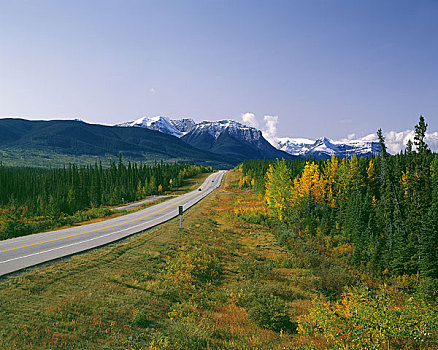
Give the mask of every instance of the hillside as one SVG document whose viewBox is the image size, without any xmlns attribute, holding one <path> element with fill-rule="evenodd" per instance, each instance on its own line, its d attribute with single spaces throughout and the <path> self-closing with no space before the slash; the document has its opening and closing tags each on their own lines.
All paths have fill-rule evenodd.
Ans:
<svg viewBox="0 0 438 350">
<path fill-rule="evenodd" d="M 214 122 L 205 121 L 195 125 L 193 129 L 182 137 L 181 139 L 191 145 L 200 149 L 204 149 L 216 154 L 229 157 L 233 159 L 272 159 L 281 158 L 288 159 L 296 159 L 297 157 L 277 149 L 270 144 L 263 136 L 260 130 L 242 124 L 232 120 L 222 120 Z"/>
<path fill-rule="evenodd" d="M 0 120 L 0 154 L 4 153 L 0 159 L 5 160 L 8 153 L 18 154 L 25 158 L 29 154 L 37 159 L 55 155 L 62 157 L 78 157 L 86 155 L 94 158 L 116 157 L 120 152 L 124 158 L 139 161 L 151 162 L 155 160 L 176 161 L 189 161 L 227 168 L 232 166 L 234 160 L 209 152 L 201 150 L 187 144 L 176 137 L 159 132 L 143 128 L 128 128 L 85 123 L 80 121 L 64 120 L 40 121 L 32 121 L 20 119 L 5 118 Z"/>
</svg>

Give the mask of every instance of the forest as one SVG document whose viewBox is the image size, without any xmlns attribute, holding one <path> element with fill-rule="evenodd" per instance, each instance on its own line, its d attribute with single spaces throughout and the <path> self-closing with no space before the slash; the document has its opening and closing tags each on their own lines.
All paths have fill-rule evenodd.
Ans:
<svg viewBox="0 0 438 350">
<path fill-rule="evenodd" d="M 152 166 L 140 163 L 124 163 L 120 155 L 118 162 L 111 162 L 109 168 L 104 168 L 101 163 L 88 166 L 78 166 L 71 164 L 62 168 L 49 169 L 25 167 L 5 167 L 0 162 L 0 239 L 15 237 L 98 217 L 107 216 L 113 213 L 107 207 L 141 199 L 147 196 L 159 194 L 180 187 L 185 178 L 191 177 L 203 172 L 211 172 L 212 168 L 208 166 L 180 163 L 169 164 L 161 162 Z"/>
<path fill-rule="evenodd" d="M 354 244 L 353 263 L 378 274 L 385 272 L 396 275 L 416 274 L 420 276 L 438 278 L 438 156 L 430 151 L 424 140 L 426 125 L 423 118 L 419 123 L 416 127 L 415 145 L 417 150 L 413 150 L 412 144 L 408 145 L 405 152 L 390 157 L 386 152 L 384 142 L 381 135 L 381 146 L 384 151 L 382 156 L 370 158 L 345 158 L 341 160 L 334 157 L 326 161 L 278 161 L 273 163 L 266 161 L 245 161 L 242 165 L 243 175 L 240 186 L 249 186 L 258 184 L 258 189 L 264 193 L 268 214 L 286 224 L 295 236 L 318 235 L 333 237 L 337 236 Z"/>
<path fill-rule="evenodd" d="M 395 155 L 388 155 L 381 129 L 377 132 L 382 152 L 380 156 L 342 159 L 277 161 L 253 160 L 243 162 L 239 168 L 242 173 L 239 183 L 240 188 L 254 189 L 259 195 L 260 200 L 250 203 L 240 202 L 234 210 L 235 214 L 245 221 L 265 224 L 280 232 L 277 237 L 283 246 L 308 261 L 308 265 L 324 272 L 321 277 L 330 280 L 322 290 L 323 298 L 315 300 L 307 315 L 300 316 L 298 330 L 305 335 L 324 338 L 327 345 L 336 348 L 433 348 L 437 347 L 438 248 L 438 155 L 430 150 L 425 141 L 427 125 L 420 115 L 413 143 L 409 141 L 405 150 Z"/>
</svg>

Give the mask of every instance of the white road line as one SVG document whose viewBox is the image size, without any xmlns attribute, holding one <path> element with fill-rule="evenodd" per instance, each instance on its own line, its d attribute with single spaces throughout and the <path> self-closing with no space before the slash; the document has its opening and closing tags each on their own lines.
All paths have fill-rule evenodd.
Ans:
<svg viewBox="0 0 438 350">
<path fill-rule="evenodd" d="M 29 257 L 37 255 L 42 254 L 56 250 L 65 248 L 83 243 L 84 243 L 98 239 L 118 233 L 143 225 L 144 224 L 137 224 L 139 225 L 132 226 L 122 230 L 120 230 L 102 235 L 95 237 L 90 239 L 84 240 L 59 247 L 54 248 L 47 250 L 19 257 L 18 257 L 3 261 L 0 261 L 0 264 Z"/>
<path fill-rule="evenodd" d="M 9 262 L 42 254 L 61 249 L 80 244 L 88 242 L 105 237 L 119 233 L 128 230 L 132 229 L 136 227 L 144 225 L 149 222 L 145 222 L 146 223 L 141 223 L 124 229 L 109 233 L 102 235 L 86 240 L 81 240 L 81 241 L 62 246 L 39 252 L 38 252 L 23 256 L 14 258 L 8 260 L 2 261 L 0 261 L 0 264 Z M 217 188 L 217 184 L 211 188 L 212 189 L 213 189 Z M 151 222 L 158 219 L 153 219 L 149 221 L 150 222 Z M 203 193 L 205 193 L 209 190 L 207 190 Z M 201 199 L 205 197 L 204 195 Z M 217 175 L 215 178 L 216 179 Z"/>
</svg>

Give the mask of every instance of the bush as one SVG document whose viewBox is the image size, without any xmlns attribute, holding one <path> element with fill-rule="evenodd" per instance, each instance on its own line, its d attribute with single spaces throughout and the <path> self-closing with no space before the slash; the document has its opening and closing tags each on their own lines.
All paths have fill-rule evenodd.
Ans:
<svg viewBox="0 0 438 350">
<path fill-rule="evenodd" d="M 265 278 L 272 272 L 273 266 L 272 262 L 266 261 L 258 261 L 255 257 L 247 257 L 241 258 L 238 262 L 239 269 L 241 274 L 245 277 L 251 279 L 260 279 Z"/>
<path fill-rule="evenodd" d="M 428 277 L 423 280 L 420 283 L 417 288 L 417 293 L 420 298 L 431 302 L 435 301 L 435 303 L 438 299 L 438 279 L 430 278 L 432 277 Z"/>
<path fill-rule="evenodd" d="M 169 339 L 171 343 L 176 344 L 175 349 L 205 349 L 209 348 L 209 343 L 211 340 L 211 330 L 210 330 L 202 325 L 198 325 L 192 322 L 177 321 L 171 326 L 169 334 Z"/>
<path fill-rule="evenodd" d="M 350 268 L 335 264 L 325 261 L 320 267 L 314 270 L 314 274 L 320 277 L 320 285 L 318 286 L 321 291 L 327 298 L 331 300 L 335 300 L 339 298 L 343 291 L 346 286 L 354 286 L 357 281 L 357 277 Z"/>
<path fill-rule="evenodd" d="M 285 330 L 296 332 L 297 323 L 291 321 L 288 312 L 285 302 L 280 296 L 284 290 L 275 287 L 271 284 L 252 281 L 247 281 L 233 287 L 229 294 L 229 301 L 237 305 L 245 308 L 248 313 L 249 318 L 254 321 L 262 327 L 276 331 Z"/>
<path fill-rule="evenodd" d="M 133 323 L 138 326 L 144 328 L 145 328 L 149 327 L 152 323 L 152 322 L 148 317 L 147 312 L 144 310 L 139 310 L 141 311 L 136 311 L 133 316 Z"/>
<path fill-rule="evenodd" d="M 286 225 L 278 223 L 280 224 L 275 225 L 273 229 L 273 232 L 277 239 L 280 245 L 287 245 L 288 241 L 292 239 L 296 238 L 296 234 L 289 228 Z"/>
<path fill-rule="evenodd" d="M 191 295 L 199 295 L 201 289 L 209 288 L 219 282 L 222 274 L 222 266 L 215 252 L 208 248 L 200 248 L 194 247 L 190 252 L 181 252 L 178 257 L 171 259 L 167 262 L 166 271 L 161 280 L 162 289 L 163 293 L 169 297 L 173 301 L 179 301 Z"/>
<path fill-rule="evenodd" d="M 296 323 L 291 322 L 285 303 L 282 299 L 273 295 L 265 295 L 257 295 L 252 302 L 248 310 L 248 314 L 250 318 L 258 323 L 262 327 L 276 331 L 285 330 L 296 330 Z"/>
<path fill-rule="evenodd" d="M 184 321 L 200 319 L 201 315 L 200 308 L 198 304 L 191 300 L 185 301 L 175 303 L 172 307 L 170 312 L 167 313 L 171 321 L 186 320 Z"/>
<path fill-rule="evenodd" d="M 73 217 L 73 221 L 76 222 L 88 221 L 97 218 L 105 217 L 111 215 L 113 212 L 108 208 L 92 208 L 92 209 L 81 211 L 76 212 Z"/>
<path fill-rule="evenodd" d="M 299 332 L 304 335 L 319 336 L 327 342 L 327 346 L 334 349 L 381 349 L 385 348 L 398 349 L 433 349 L 437 342 L 437 334 L 438 320 L 433 306 L 406 294 L 396 292 L 383 285 L 375 291 L 365 286 L 354 287 L 346 290 L 341 301 L 335 302 L 328 302 L 321 300 L 315 300 L 308 314 L 299 317 Z"/>
</svg>

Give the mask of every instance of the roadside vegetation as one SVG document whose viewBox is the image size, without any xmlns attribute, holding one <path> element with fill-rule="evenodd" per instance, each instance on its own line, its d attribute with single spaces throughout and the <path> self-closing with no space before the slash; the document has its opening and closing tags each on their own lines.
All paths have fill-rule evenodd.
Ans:
<svg viewBox="0 0 438 350">
<path fill-rule="evenodd" d="M 163 349 L 312 349 L 347 348 L 344 344 L 354 344 L 349 348 L 386 348 L 390 338 L 389 349 L 433 349 L 436 345 L 436 333 L 432 333 L 436 316 L 433 302 L 427 288 L 415 289 L 418 283 L 410 284 L 410 293 L 381 283 L 381 279 L 361 272 L 350 264 L 351 246 L 327 245 L 321 237 L 303 237 L 290 239 L 290 228 L 268 216 L 262 195 L 253 189 L 239 185 L 243 175 L 239 170 L 226 173 L 222 187 L 183 215 L 183 229 L 178 229 L 178 222 L 174 220 L 119 243 L 38 268 L 5 280 L 0 286 L 0 349 L 87 349 L 91 348 L 144 350 Z M 361 285 L 362 280 L 367 281 L 368 287 Z M 401 319 L 404 326 L 399 328 Z"/>
<path fill-rule="evenodd" d="M 235 216 L 232 208 L 237 198 L 249 192 L 238 188 L 239 173 L 226 174 L 225 182 L 219 191 L 207 197 L 183 215 L 183 229 L 179 230 L 177 221 L 173 220 L 158 227 L 113 245 L 28 271 L 15 277 L 9 277 L 0 284 L 0 348 L 9 349 L 87 349 L 91 348 L 114 349 L 204 349 L 208 348 L 235 349 L 281 349 L 296 342 L 296 320 L 290 306 L 298 299 L 311 300 L 318 292 L 307 289 L 313 278 L 307 272 L 294 276 L 289 273 L 287 252 L 280 246 L 268 227 L 257 224 L 248 224 Z"/>
<path fill-rule="evenodd" d="M 188 179 L 204 173 L 211 172 L 213 168 L 184 163 L 166 164 L 160 163 L 153 166 L 128 162 L 126 166 L 120 158 L 118 163 L 112 162 L 110 167 L 105 169 L 100 165 L 78 167 L 74 165 L 56 169 L 24 168 L 11 168 L 0 165 L 0 239 L 5 239 L 76 224 L 120 214 L 116 214 L 108 207 L 143 199 L 148 196 L 172 193 L 179 193 L 178 190 L 183 191 L 182 187 L 187 185 Z M 145 204 L 140 209 L 149 205 Z"/>
</svg>

